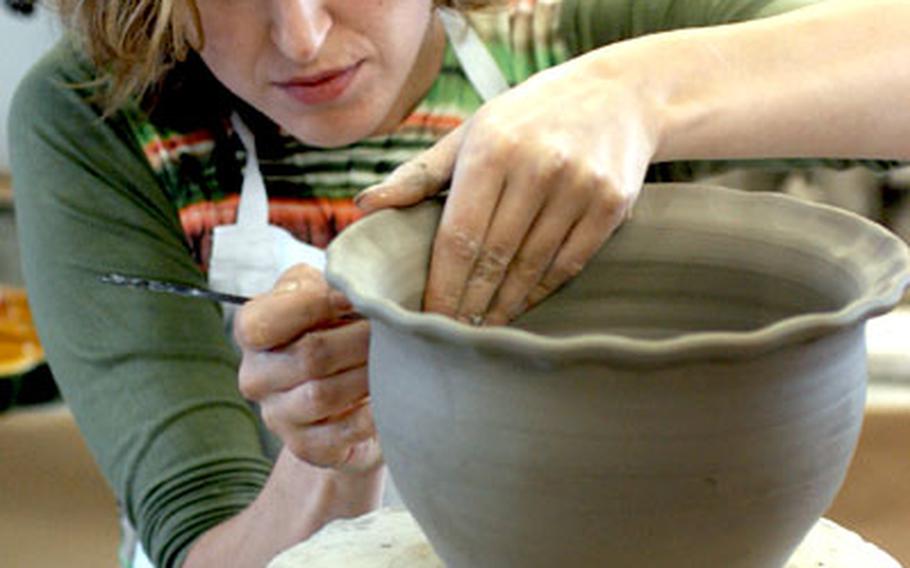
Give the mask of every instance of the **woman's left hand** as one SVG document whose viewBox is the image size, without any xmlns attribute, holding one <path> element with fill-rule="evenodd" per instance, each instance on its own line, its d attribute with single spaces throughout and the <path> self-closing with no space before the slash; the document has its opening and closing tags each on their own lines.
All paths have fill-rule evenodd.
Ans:
<svg viewBox="0 0 910 568">
<path fill-rule="evenodd" d="M 474 324 L 506 324 L 576 275 L 631 211 L 655 148 L 655 136 L 638 89 L 618 79 L 596 78 L 585 65 L 592 65 L 583 57 L 541 73 L 484 105 L 472 118 L 421 155 L 395 170 L 386 181 L 363 192 L 356 201 L 364 211 L 411 205 L 451 187 L 436 237 L 423 307 Z"/>
</svg>

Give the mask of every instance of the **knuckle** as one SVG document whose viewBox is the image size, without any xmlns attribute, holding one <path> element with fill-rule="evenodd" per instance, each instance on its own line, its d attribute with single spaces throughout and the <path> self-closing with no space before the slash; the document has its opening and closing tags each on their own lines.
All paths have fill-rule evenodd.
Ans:
<svg viewBox="0 0 910 568">
<path fill-rule="evenodd" d="M 342 437 L 345 443 L 350 444 L 355 444 L 370 438 L 375 433 L 375 428 L 371 413 L 364 407 L 355 412 L 346 423 L 342 431 Z"/>
<path fill-rule="evenodd" d="M 265 383 L 262 376 L 252 368 L 255 367 L 249 363 L 248 358 L 245 357 L 242 361 L 238 373 L 238 390 L 245 399 L 256 401 L 260 400 L 265 395 Z"/>
<path fill-rule="evenodd" d="M 625 209 L 626 205 L 625 199 L 617 193 L 612 191 L 606 193 L 600 200 L 599 212 L 602 216 L 610 218 L 616 216 Z"/>
<path fill-rule="evenodd" d="M 510 255 L 507 247 L 500 245 L 493 245 L 480 251 L 474 270 L 474 278 L 481 281 L 494 283 L 500 281 L 504 275 L 510 263 Z"/>
<path fill-rule="evenodd" d="M 260 389 L 248 378 L 241 377 L 238 384 L 238 389 L 243 398 L 248 400 L 255 401 L 260 398 Z"/>
<path fill-rule="evenodd" d="M 276 415 L 275 408 L 271 405 L 261 405 L 260 410 L 263 423 L 267 429 L 275 433 L 279 433 L 281 424 Z"/>
<path fill-rule="evenodd" d="M 299 387 L 300 391 L 300 403 L 301 407 L 308 415 L 323 416 L 327 414 L 335 399 L 334 394 L 324 381 L 314 380 L 309 380 Z"/>
<path fill-rule="evenodd" d="M 496 114 L 484 108 L 475 115 L 467 143 L 474 146 L 470 155 L 476 167 L 496 167 L 501 166 L 502 160 L 513 156 L 524 147 L 519 136 L 508 123 L 504 123 Z"/>
<path fill-rule="evenodd" d="M 455 260 L 470 263 L 474 262 L 480 253 L 481 249 L 481 244 L 477 237 L 467 230 L 456 228 L 441 235 L 442 239 L 440 245 L 448 254 L 452 256 Z"/>
<path fill-rule="evenodd" d="M 570 279 L 578 275 L 583 269 L 585 264 L 584 261 L 576 257 L 571 257 L 563 259 L 559 259 L 552 264 L 546 276 L 540 283 L 548 293 L 553 291 Z"/>
<path fill-rule="evenodd" d="M 533 282 L 539 280 L 545 267 L 545 263 L 543 259 L 520 254 L 515 257 L 509 268 L 509 269 L 516 279 L 522 282 Z"/>
<path fill-rule="evenodd" d="M 324 333 L 316 332 L 312 332 L 305 335 L 299 342 L 299 357 L 297 358 L 301 365 L 300 371 L 307 377 L 311 378 L 316 377 L 320 377 L 327 373 L 332 356 L 330 342 Z"/>
<path fill-rule="evenodd" d="M 612 185 L 608 184 L 595 187 L 596 197 L 592 213 L 602 218 L 612 218 L 622 214 L 628 206 L 630 200 Z"/>
<path fill-rule="evenodd" d="M 521 142 L 517 135 L 510 130 L 498 129 L 499 132 L 494 139 L 494 147 L 495 151 L 486 156 L 487 160 L 498 162 L 496 154 L 509 157 L 515 155 L 522 146 Z"/>
<path fill-rule="evenodd" d="M 614 180 L 609 172 L 605 168 L 599 167 L 591 167 L 587 173 L 587 180 L 589 187 L 600 192 L 604 192 L 615 186 Z"/>
<path fill-rule="evenodd" d="M 563 145 L 552 145 L 543 152 L 539 162 L 540 174 L 544 179 L 552 179 L 571 169 L 573 162 L 572 156 L 568 149 Z"/>
</svg>

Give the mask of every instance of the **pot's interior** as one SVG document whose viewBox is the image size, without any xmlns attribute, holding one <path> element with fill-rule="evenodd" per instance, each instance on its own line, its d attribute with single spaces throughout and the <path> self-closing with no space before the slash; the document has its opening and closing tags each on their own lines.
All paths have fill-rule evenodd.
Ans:
<svg viewBox="0 0 910 568">
<path fill-rule="evenodd" d="M 607 333 L 636 338 L 662 339 L 693 332 L 752 331 L 796 315 L 839 310 L 859 294 L 861 284 L 848 268 L 837 264 L 828 253 L 777 240 L 767 240 L 767 235 L 701 230 L 698 226 L 666 228 L 642 223 L 632 224 L 620 231 L 580 275 L 555 295 L 512 324 L 516 327 L 542 335 L 567 336 L 588 333 Z"/>
</svg>

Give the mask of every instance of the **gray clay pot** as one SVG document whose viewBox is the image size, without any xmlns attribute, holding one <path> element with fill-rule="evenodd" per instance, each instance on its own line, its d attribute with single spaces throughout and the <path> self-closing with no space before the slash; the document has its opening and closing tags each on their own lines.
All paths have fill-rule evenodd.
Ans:
<svg viewBox="0 0 910 568">
<path fill-rule="evenodd" d="M 748 193 L 694 185 L 646 186 L 632 216 L 576 280 L 508 328 L 475 328 L 418 311 L 440 207 L 437 203 L 372 215 L 343 233 L 329 248 L 328 276 L 372 322 L 370 373 L 372 402 L 385 457 L 402 497 L 444 561 L 452 568 L 505 567 L 780 567 L 831 502 L 843 480 L 861 427 L 866 387 L 865 320 L 893 308 L 910 282 L 910 255 L 905 244 L 880 227 L 851 214 L 777 195 Z"/>
</svg>

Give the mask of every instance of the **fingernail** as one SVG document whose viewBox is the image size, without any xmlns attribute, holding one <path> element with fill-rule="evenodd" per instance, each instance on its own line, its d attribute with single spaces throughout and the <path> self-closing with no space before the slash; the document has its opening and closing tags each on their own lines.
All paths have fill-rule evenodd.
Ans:
<svg viewBox="0 0 910 568">
<path fill-rule="evenodd" d="M 368 207 L 368 202 L 373 199 L 382 198 L 387 191 L 383 189 L 383 186 L 379 185 L 377 186 L 373 186 L 362 191 L 355 196 L 353 200 L 355 205 L 361 208 Z"/>
<path fill-rule="evenodd" d="M 301 283 L 298 279 L 294 278 L 292 279 L 288 279 L 278 282 L 274 288 L 274 292 L 281 293 L 285 293 L 297 291 L 301 288 Z"/>
<path fill-rule="evenodd" d="M 354 196 L 353 201 L 355 205 L 359 207 L 361 203 L 368 193 L 369 193 L 370 189 L 369 188 L 361 191 Z"/>
</svg>

